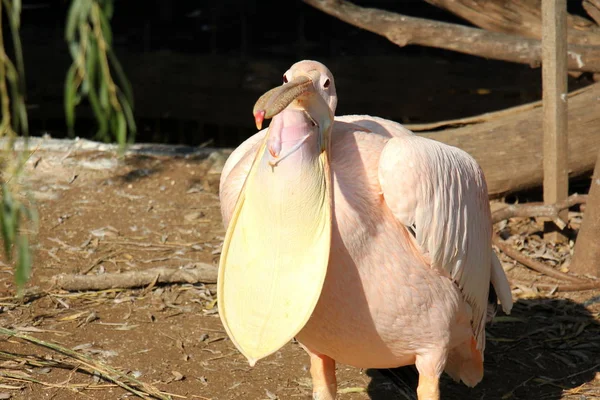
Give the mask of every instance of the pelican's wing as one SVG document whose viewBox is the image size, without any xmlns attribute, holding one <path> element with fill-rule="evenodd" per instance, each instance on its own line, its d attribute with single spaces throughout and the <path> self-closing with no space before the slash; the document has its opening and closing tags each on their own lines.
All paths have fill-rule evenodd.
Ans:
<svg viewBox="0 0 600 400">
<path fill-rule="evenodd" d="M 437 268 L 452 278 L 460 288 L 466 301 L 472 309 L 472 324 L 479 350 L 483 350 L 485 342 L 484 329 L 490 280 L 493 275 L 495 280 L 506 280 L 504 273 L 496 270 L 492 273 L 492 247 L 491 243 L 492 227 L 486 182 L 480 168 L 473 158 L 460 149 L 414 135 L 402 134 L 391 138 L 382 152 L 379 164 L 379 178 L 385 201 L 398 220 L 414 231 L 416 240 L 424 253 L 431 261 L 432 267 Z M 498 295 L 506 300 L 506 286 L 510 297 L 510 289 L 507 284 Z M 509 304 L 503 304 L 505 309 L 510 309 Z"/>
<path fill-rule="evenodd" d="M 399 123 L 378 117 L 367 115 L 346 115 L 342 116 L 337 116 L 334 120 L 342 122 L 351 123 L 357 125 L 381 136 L 389 138 L 394 137 L 412 136 L 414 133 Z"/>
</svg>

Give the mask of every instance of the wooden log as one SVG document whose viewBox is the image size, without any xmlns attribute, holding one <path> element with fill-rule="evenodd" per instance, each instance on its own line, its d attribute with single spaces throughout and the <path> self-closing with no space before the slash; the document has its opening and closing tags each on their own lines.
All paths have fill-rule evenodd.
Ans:
<svg viewBox="0 0 600 400">
<path fill-rule="evenodd" d="M 542 133 L 543 109 L 538 105 L 537 107 L 517 107 L 514 113 L 504 109 L 502 118 L 493 118 L 493 114 L 489 114 L 485 122 L 434 132 L 425 132 L 419 134 L 460 148 L 471 154 L 483 168 L 491 197 L 498 197 L 511 192 L 541 185 L 543 178 Z M 597 155 L 600 150 L 600 135 L 597 130 L 600 124 L 600 82 L 584 89 L 569 98 L 568 119 L 570 133 L 568 146 L 569 154 L 576 155 L 569 159 L 569 176 L 573 177 L 593 170 Z"/>
<path fill-rule="evenodd" d="M 388 38 L 391 42 L 401 47 L 411 44 L 426 46 L 455 51 L 476 56 L 537 66 L 541 64 L 541 44 L 539 40 L 495 32 L 454 24 L 412 17 L 378 9 L 360 7 L 350 2 L 343 0 L 303 0 L 308 4 L 345 22 Z M 568 65 L 569 70 L 578 71 L 600 72 L 600 46 L 594 46 L 571 44 L 568 47 L 569 56 Z"/>
<path fill-rule="evenodd" d="M 519 35 L 530 38 L 541 39 L 542 35 L 542 16 L 540 4 L 540 0 L 424 0 L 431 4 L 447 10 L 461 17 L 479 27 L 491 31 Z M 590 45 L 600 45 L 600 27 L 587 19 L 577 15 L 567 14 L 568 42 L 573 44 Z M 584 0 L 583 6 L 592 18 L 599 13 L 597 6 L 600 2 L 599 0 Z M 600 24 L 600 19 L 595 21 Z"/>
<path fill-rule="evenodd" d="M 567 23 L 566 0 L 542 0 L 542 19 L 543 23 L 542 50 L 543 63 L 542 67 L 543 85 L 543 128 L 544 134 L 543 155 L 544 181 L 543 179 L 544 199 L 545 204 L 554 204 L 565 200 L 568 195 L 568 141 L 567 118 L 567 53 L 566 49 Z M 544 222 L 545 239 L 554 242 L 566 242 L 566 237 L 558 232 L 558 228 L 554 222 L 548 221 Z M 567 220 L 567 211 L 563 210 L 558 216 L 563 220 Z"/>
<path fill-rule="evenodd" d="M 575 273 L 582 275 L 590 275 L 600 277 L 600 151 L 598 154 L 595 170 L 592 178 L 588 201 L 581 228 L 576 243 L 573 257 L 570 269 Z"/>
<path fill-rule="evenodd" d="M 600 25 L 600 0 L 584 0 L 582 4 L 583 7 L 591 18 L 596 22 L 596 24 Z"/>
</svg>

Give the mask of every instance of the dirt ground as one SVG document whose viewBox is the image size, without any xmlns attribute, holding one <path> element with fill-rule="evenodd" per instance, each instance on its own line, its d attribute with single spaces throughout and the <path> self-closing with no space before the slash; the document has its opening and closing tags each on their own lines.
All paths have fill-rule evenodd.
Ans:
<svg viewBox="0 0 600 400">
<path fill-rule="evenodd" d="M 224 333 L 215 306 L 215 284 L 152 285 L 137 289 L 71 293 L 52 288 L 51 278 L 60 273 L 98 274 L 140 270 L 157 266 L 180 267 L 200 262 L 217 264 L 224 233 L 217 197 L 219 173 L 227 152 L 203 150 L 188 154 L 156 155 L 132 152 L 119 162 L 113 153 L 61 144 L 52 151 L 38 150 L 30 159 L 30 189 L 36 199 L 40 217 L 32 279 L 23 302 L 16 299 L 11 264 L 0 263 L 0 326 L 75 350 L 166 392 L 174 399 L 310 399 L 309 359 L 295 342 L 251 368 Z M 502 260 L 512 282 L 516 305 L 511 316 L 499 315 L 488 330 L 484 381 L 473 390 L 444 377 L 441 396 L 446 399 L 600 399 L 600 292 L 556 293 L 535 284 L 554 282 L 528 270 L 503 256 Z M 135 397 L 131 393 L 82 370 L 79 361 L 13 337 L 0 336 L 0 399 L 118 399 Z M 341 400 L 377 399 L 381 400 L 401 398 L 395 388 L 380 372 L 337 365 Z M 556 248 L 541 241 L 536 221 L 515 219 L 495 227 L 533 256 L 565 271 L 568 265 L 570 245 Z M 571 212 L 571 223 L 576 229 L 582 214 Z"/>
</svg>

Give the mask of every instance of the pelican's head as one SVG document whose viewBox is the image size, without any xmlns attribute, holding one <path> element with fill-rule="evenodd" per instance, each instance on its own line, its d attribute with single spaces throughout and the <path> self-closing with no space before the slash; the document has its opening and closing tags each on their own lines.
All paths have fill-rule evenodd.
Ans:
<svg viewBox="0 0 600 400">
<path fill-rule="evenodd" d="M 254 107 L 253 112 L 258 130 L 262 128 L 263 120 L 271 118 L 290 106 L 296 109 L 305 109 L 316 123 L 330 117 L 332 120 L 337 104 L 337 96 L 333 76 L 326 66 L 316 61 L 306 60 L 295 63 L 283 76 L 283 85 L 270 90 L 259 98 Z M 323 100 L 327 107 L 323 107 Z"/>
<path fill-rule="evenodd" d="M 253 112 L 257 128 L 261 130 L 264 119 L 275 118 L 268 132 L 268 149 L 269 165 L 274 166 L 292 154 L 296 152 L 301 148 L 317 150 L 316 155 L 325 152 L 329 149 L 335 109 L 337 104 L 337 97 L 333 77 L 330 71 L 321 63 L 314 61 L 300 61 L 292 66 L 283 76 L 283 85 L 270 90 L 259 98 L 254 107 Z M 313 142 L 317 147 L 311 146 Z"/>
</svg>

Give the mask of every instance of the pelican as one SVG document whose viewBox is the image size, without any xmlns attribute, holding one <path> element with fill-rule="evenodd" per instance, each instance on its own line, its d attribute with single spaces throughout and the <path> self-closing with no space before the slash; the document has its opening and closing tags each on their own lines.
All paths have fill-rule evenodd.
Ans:
<svg viewBox="0 0 600 400">
<path fill-rule="evenodd" d="M 389 368 L 415 364 L 419 374 L 417 394 L 419 400 L 439 400 L 439 379 L 442 371 L 472 387 L 482 379 L 486 321 L 496 312 L 496 295 L 507 314 L 512 308 L 511 288 L 491 245 L 492 227 L 486 182 L 481 169 L 472 157 L 460 149 L 417 136 L 398 123 L 375 117 L 358 115 L 335 117 L 337 97 L 333 74 L 322 63 L 307 60 L 296 63 L 283 75 L 283 85 L 270 90 L 257 100 L 253 113 L 259 132 L 242 143 L 227 159 L 220 182 L 221 211 L 226 229 L 218 275 L 218 303 L 221 320 L 229 337 L 251 365 L 278 350 L 295 337 L 310 356 L 314 400 L 333 400 L 336 396 L 335 362 L 362 368 Z M 268 129 L 260 130 L 265 119 L 273 118 Z"/>
</svg>

